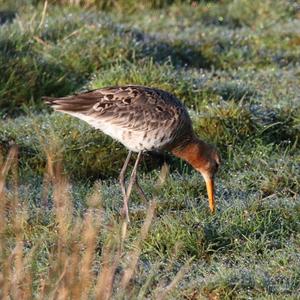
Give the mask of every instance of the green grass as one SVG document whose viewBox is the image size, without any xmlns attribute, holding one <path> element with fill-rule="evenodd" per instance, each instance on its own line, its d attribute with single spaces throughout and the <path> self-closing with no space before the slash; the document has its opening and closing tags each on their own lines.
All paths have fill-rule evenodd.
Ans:
<svg viewBox="0 0 300 300">
<path fill-rule="evenodd" d="M 53 296 L 55 291 L 71 298 L 80 295 L 93 299 L 102 291 L 106 282 L 114 276 L 113 298 L 128 299 L 160 298 L 184 299 L 298 299 L 300 284 L 300 196 L 300 98 L 299 4 L 295 1 L 197 1 L 193 2 L 171 1 L 151 1 L 146 5 L 123 1 L 85 1 L 77 5 L 67 5 L 67 1 L 51 1 L 43 18 L 43 0 L 16 6 L 0 1 L 0 8 L 17 10 L 16 18 L 0 26 L 0 168 L 0 290 L 16 298 L 40 298 L 43 290 L 47 297 Z M 216 181 L 217 214 L 209 214 L 205 187 L 201 176 L 183 162 L 167 154 L 161 157 L 146 155 L 140 167 L 139 180 L 149 199 L 156 199 L 155 213 L 148 234 L 139 234 L 149 206 L 134 192 L 130 204 L 131 221 L 125 242 L 120 242 L 120 225 L 119 211 L 123 203 L 117 177 L 126 155 L 126 148 L 77 119 L 51 111 L 41 100 L 41 96 L 61 96 L 94 88 L 129 83 L 158 87 L 176 94 L 188 107 L 196 132 L 205 140 L 215 144 L 221 153 L 223 163 Z M 5 163 L 12 144 L 18 145 L 18 162 Z M 165 159 L 170 171 L 160 170 Z M 119 261 L 115 270 L 109 259 Z M 69 255 L 72 261 L 67 267 L 64 262 Z M 6 164 L 12 163 L 11 169 L 6 175 Z M 80 257 L 86 264 L 75 264 Z M 125 273 L 130 281 L 124 285 Z M 6 180 L 5 190 L 1 185 Z M 136 260 L 138 265 L 129 265 Z"/>
</svg>

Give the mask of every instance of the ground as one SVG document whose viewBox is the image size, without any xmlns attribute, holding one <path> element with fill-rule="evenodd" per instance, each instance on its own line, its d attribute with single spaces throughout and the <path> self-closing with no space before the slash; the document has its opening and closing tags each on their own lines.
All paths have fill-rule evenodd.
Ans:
<svg viewBox="0 0 300 300">
<path fill-rule="evenodd" d="M 133 1 L 81 1 L 79 5 L 71 5 L 67 1 L 34 1 L 15 6 L 11 1 L 0 1 L 0 165 L 0 215 L 0 276 L 1 298 L 9 295 L 14 299 L 50 298 L 71 299 L 108 299 L 112 293 L 114 299 L 299 299 L 300 287 L 300 142 L 300 7 L 297 1 L 224 0 L 220 1 L 151 1 L 140 5 Z M 145 155 L 140 169 L 139 180 L 149 199 L 147 204 L 134 193 L 130 203 L 130 223 L 126 231 L 119 216 L 122 199 L 117 177 L 126 155 L 126 148 L 77 119 L 51 111 L 41 100 L 42 96 L 62 96 L 94 88 L 129 83 L 158 87 L 174 93 L 185 103 L 193 120 L 195 130 L 201 138 L 216 145 L 222 155 L 222 166 L 216 180 L 217 213 L 210 215 L 204 182 L 200 175 L 183 162 L 170 156 Z"/>
</svg>

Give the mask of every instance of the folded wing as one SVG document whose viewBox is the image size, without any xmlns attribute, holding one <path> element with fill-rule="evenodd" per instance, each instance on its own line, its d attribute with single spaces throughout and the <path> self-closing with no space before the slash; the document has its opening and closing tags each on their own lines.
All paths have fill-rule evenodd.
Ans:
<svg viewBox="0 0 300 300">
<path fill-rule="evenodd" d="M 98 123 L 116 126 L 135 131 L 147 131 L 156 130 L 163 127 L 165 129 L 175 126 L 183 116 L 189 118 L 183 105 L 172 95 L 164 91 L 138 86 L 126 86 L 124 87 L 113 87 L 94 90 L 83 93 L 61 98 L 54 98 L 44 97 L 44 100 L 57 111 L 63 112 L 72 115 L 85 121 L 97 128 Z"/>
</svg>

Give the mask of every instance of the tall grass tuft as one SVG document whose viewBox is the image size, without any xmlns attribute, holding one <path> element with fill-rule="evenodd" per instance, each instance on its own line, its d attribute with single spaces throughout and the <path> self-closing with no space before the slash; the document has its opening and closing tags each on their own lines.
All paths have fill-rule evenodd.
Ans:
<svg viewBox="0 0 300 300">
<path fill-rule="evenodd" d="M 135 278 L 143 248 L 143 244 L 148 234 L 154 215 L 156 205 L 154 200 L 149 207 L 139 233 L 133 243 L 121 237 L 122 222 L 115 219 L 106 220 L 101 203 L 101 195 L 97 184 L 88 198 L 89 207 L 81 216 L 76 215 L 70 191 L 71 187 L 69 181 L 62 171 L 61 160 L 48 152 L 47 177 L 51 186 L 53 198 L 53 217 L 54 221 L 51 226 L 51 242 L 47 246 L 47 251 L 42 254 L 46 260 L 42 271 L 36 272 L 35 265 L 39 263 L 41 250 L 50 242 L 41 238 L 35 242 L 27 240 L 30 224 L 29 209 L 18 194 L 18 150 L 14 145 L 9 151 L 6 159 L 2 158 L 0 179 L 0 299 L 91 299 L 129 298 L 135 296 L 149 294 L 159 295 L 158 299 L 165 299 L 175 288 L 180 280 L 187 270 L 187 264 L 180 270 L 172 281 L 165 285 L 147 280 L 138 287 L 131 284 Z"/>
</svg>

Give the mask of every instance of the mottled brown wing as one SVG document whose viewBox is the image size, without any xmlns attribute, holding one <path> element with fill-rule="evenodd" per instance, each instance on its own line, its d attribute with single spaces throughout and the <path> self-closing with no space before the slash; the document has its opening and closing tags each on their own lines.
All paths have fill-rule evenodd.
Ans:
<svg viewBox="0 0 300 300">
<path fill-rule="evenodd" d="M 180 123 L 180 118 L 185 118 L 189 119 L 188 115 L 183 105 L 171 94 L 161 90 L 138 86 L 127 86 L 123 87 L 114 87 L 99 89 L 67 97 L 55 99 L 51 98 L 45 98 L 46 102 L 54 108 L 55 110 L 71 114 L 83 119 L 87 117 L 99 120 L 128 129 L 136 131 L 150 131 L 161 127 L 163 128 L 176 127 L 176 123 Z"/>
</svg>

